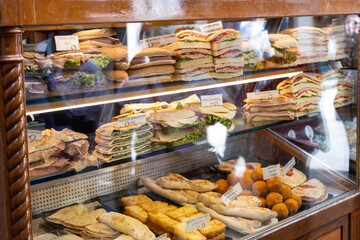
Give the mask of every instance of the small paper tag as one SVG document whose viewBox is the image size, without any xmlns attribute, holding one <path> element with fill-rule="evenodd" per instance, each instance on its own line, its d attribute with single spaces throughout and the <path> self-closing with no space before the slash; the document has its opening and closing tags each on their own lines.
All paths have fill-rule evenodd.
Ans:
<svg viewBox="0 0 360 240">
<path fill-rule="evenodd" d="M 164 234 L 154 239 L 155 240 L 167 240 L 167 233 Z"/>
<path fill-rule="evenodd" d="M 222 94 L 218 94 L 214 95 L 202 95 L 200 96 L 201 100 L 201 103 L 203 107 L 210 106 L 215 106 L 222 105 L 223 103 L 223 98 Z"/>
<path fill-rule="evenodd" d="M 265 168 L 263 168 L 263 179 L 265 180 L 273 177 L 280 176 L 280 164 L 275 164 L 277 165 L 272 165 Z"/>
<path fill-rule="evenodd" d="M 339 69 L 343 68 L 342 63 L 340 61 L 336 61 L 338 62 L 331 63 L 332 68 L 335 69 Z"/>
<path fill-rule="evenodd" d="M 279 94 L 278 90 L 271 90 L 269 91 L 253 92 L 251 92 L 247 93 L 247 99 L 271 99 L 279 96 Z"/>
<path fill-rule="evenodd" d="M 80 49 L 79 44 L 79 40 L 77 35 L 65 35 L 61 36 L 55 36 L 56 51 L 61 51 L 74 50 L 78 50 Z"/>
<path fill-rule="evenodd" d="M 240 184 L 238 182 L 234 187 L 222 195 L 221 199 L 227 207 L 243 190 Z"/>
<path fill-rule="evenodd" d="M 294 130 L 292 128 L 290 131 L 289 129 L 287 136 L 295 139 L 296 138 L 296 134 Z"/>
<path fill-rule="evenodd" d="M 197 229 L 205 227 L 210 224 L 210 216 L 209 214 L 205 214 L 198 217 L 191 219 L 187 221 L 186 222 L 186 232 L 191 232 L 197 230 Z"/>
<path fill-rule="evenodd" d="M 222 21 L 216 21 L 218 22 L 214 22 L 209 24 L 202 25 L 200 26 L 200 30 L 203 34 L 208 35 L 209 35 L 223 29 L 223 26 Z"/>
<path fill-rule="evenodd" d="M 151 47 L 168 44 L 175 42 L 177 42 L 177 38 L 176 34 L 169 34 L 171 35 L 155 36 L 157 37 L 148 38 L 140 40 L 140 46 L 143 50 L 144 49 Z"/>
<path fill-rule="evenodd" d="M 292 158 L 283 168 L 283 174 L 286 175 L 295 165 L 295 159 L 293 156 Z"/>
<path fill-rule="evenodd" d="M 27 130 L 27 136 L 29 140 L 38 140 L 42 138 L 42 131 L 36 130 Z"/>
<path fill-rule="evenodd" d="M 118 127 L 122 127 L 125 126 L 125 127 L 136 124 L 146 122 L 146 114 L 142 113 L 144 114 L 139 114 L 124 118 L 122 118 L 118 119 Z"/>
</svg>

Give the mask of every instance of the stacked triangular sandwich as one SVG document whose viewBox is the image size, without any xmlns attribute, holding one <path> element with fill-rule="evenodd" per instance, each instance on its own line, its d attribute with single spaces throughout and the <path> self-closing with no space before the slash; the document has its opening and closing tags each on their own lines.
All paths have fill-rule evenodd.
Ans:
<svg viewBox="0 0 360 240">
<path fill-rule="evenodd" d="M 351 39 L 345 32 L 345 26 L 343 25 L 338 25 L 340 26 L 329 27 L 331 28 L 323 29 L 326 31 L 327 35 L 328 57 L 329 60 L 336 60 L 340 59 L 349 58 L 350 56 L 352 45 Z"/>
<path fill-rule="evenodd" d="M 97 159 L 88 153 L 89 144 L 87 140 L 88 137 L 84 134 L 72 131 L 72 130 L 66 128 L 61 131 L 57 131 L 53 129 L 44 131 L 40 140 L 29 140 L 29 168 L 30 178 L 38 177 L 54 173 L 62 170 L 64 171 L 71 170 L 80 171 L 88 166 L 93 166 L 98 164 Z"/>
<path fill-rule="evenodd" d="M 278 68 L 294 66 L 297 59 L 298 58 L 299 46 L 296 40 L 292 37 L 288 35 L 282 34 L 268 34 L 271 45 L 271 49 L 266 49 L 265 55 L 264 68 Z"/>
<path fill-rule="evenodd" d="M 337 93 L 334 100 L 334 106 L 337 107 L 345 106 L 354 102 L 354 81 L 351 75 L 351 74 L 341 70 L 329 70 L 321 75 L 324 81 L 334 81 L 336 84 L 337 89 Z"/>
<path fill-rule="evenodd" d="M 214 58 L 215 69 L 215 73 L 213 75 L 214 78 L 221 78 L 219 79 L 237 77 L 243 75 L 242 69 L 244 65 L 244 59 L 241 48 L 242 48 L 242 41 L 239 36 L 239 32 L 233 29 L 225 29 L 216 32 L 207 38 L 207 41 L 211 42 L 212 49 L 212 53 Z"/>
<path fill-rule="evenodd" d="M 173 65 L 176 61 L 172 59 L 174 52 L 168 49 L 155 47 L 145 49 L 140 52 L 131 60 L 130 65 L 130 69 L 128 72 L 130 80 L 127 84 L 131 85 L 136 83 L 143 84 L 151 84 L 158 83 L 167 82 L 171 81 L 171 76 L 175 70 Z"/>
<path fill-rule="evenodd" d="M 245 99 L 246 104 L 243 106 L 244 112 L 244 119 L 249 122 L 266 121 L 294 120 L 295 115 L 294 113 L 295 109 L 296 101 L 281 94 L 279 97 L 267 99 Z"/>
<path fill-rule="evenodd" d="M 77 35 L 79 40 L 79 44 L 80 50 L 107 47 L 119 47 L 121 46 L 121 42 L 118 38 L 110 37 L 116 35 L 116 31 L 113 29 L 107 28 L 105 29 L 98 29 L 86 30 L 74 33 L 73 35 Z"/>
<path fill-rule="evenodd" d="M 202 33 L 192 30 L 184 30 L 177 33 L 177 42 L 164 47 L 166 48 L 174 50 L 175 54 L 174 58 L 176 59 L 174 79 L 176 81 L 190 81 L 210 78 L 212 77 L 208 74 L 214 70 L 214 66 L 212 57 L 212 53 L 210 44 L 202 34 Z"/>
<path fill-rule="evenodd" d="M 299 27 L 282 31 L 283 34 L 286 34 L 291 36 L 297 40 L 300 49 L 300 53 L 297 60 L 296 64 L 299 65 L 307 63 L 323 62 L 328 60 L 327 45 L 327 35 L 325 31 L 321 28 L 305 26 L 306 27 Z"/>
<path fill-rule="evenodd" d="M 296 117 L 302 116 L 312 112 L 315 112 L 319 110 L 319 103 L 321 95 L 321 91 L 323 90 L 322 81 L 316 77 L 312 75 L 302 73 L 287 79 L 283 81 L 278 84 L 277 88 L 280 92 L 280 94 L 285 95 L 290 98 L 292 98 L 296 101 L 295 112 Z"/>
<path fill-rule="evenodd" d="M 117 122 L 111 122 L 101 126 L 96 130 L 96 134 L 95 141 L 98 144 L 95 146 L 95 150 L 92 154 L 97 157 L 99 161 L 104 162 L 110 162 L 131 157 L 135 154 L 138 155 L 150 151 L 150 137 L 152 137 L 151 129 L 152 128 L 149 123 L 141 123 L 135 124 L 128 126 L 123 126 L 119 127 Z"/>
</svg>

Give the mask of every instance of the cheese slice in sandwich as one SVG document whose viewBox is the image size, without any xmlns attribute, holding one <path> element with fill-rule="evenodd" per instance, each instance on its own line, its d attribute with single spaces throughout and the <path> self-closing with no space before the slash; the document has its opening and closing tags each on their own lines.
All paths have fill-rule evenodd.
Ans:
<svg viewBox="0 0 360 240">
<path fill-rule="evenodd" d="M 126 127 L 126 126 L 119 127 L 117 122 L 113 122 L 105 124 L 104 124 L 97 129 L 95 134 L 103 138 L 110 138 L 121 137 L 124 135 L 128 135 L 133 133 L 134 132 L 146 131 L 152 129 L 151 125 L 148 123 L 140 123 L 132 125 Z"/>
<path fill-rule="evenodd" d="M 157 102 L 153 103 L 139 103 L 125 104 L 123 108 L 120 110 L 120 114 L 130 113 L 131 112 L 136 112 L 146 110 L 159 110 L 168 106 L 168 103 L 166 102 Z"/>
<path fill-rule="evenodd" d="M 153 66 L 164 65 L 170 65 L 175 63 L 175 60 L 171 59 L 174 54 L 174 52 L 173 51 L 169 49 L 156 47 L 151 47 L 153 48 L 147 48 L 138 53 L 131 61 L 130 64 L 130 69 L 136 69 Z"/>
<path fill-rule="evenodd" d="M 131 157 L 132 153 L 131 150 L 129 150 L 113 154 L 103 154 L 95 150 L 92 154 L 93 155 L 100 161 L 104 163 L 106 162 L 110 162 L 119 160 Z M 138 148 L 133 149 L 136 153 L 136 155 L 139 155 L 150 151 L 151 149 L 150 145 L 145 145 Z"/>
</svg>

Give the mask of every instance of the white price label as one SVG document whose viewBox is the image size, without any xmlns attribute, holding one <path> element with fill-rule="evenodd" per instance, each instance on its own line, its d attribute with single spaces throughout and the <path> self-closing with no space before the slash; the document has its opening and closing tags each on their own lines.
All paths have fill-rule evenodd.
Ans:
<svg viewBox="0 0 360 240">
<path fill-rule="evenodd" d="M 222 195 L 221 199 L 227 207 L 243 190 L 240 184 L 238 182 L 234 187 Z"/>
<path fill-rule="evenodd" d="M 295 159 L 293 156 L 292 158 L 283 168 L 283 174 L 286 175 L 295 165 Z"/>
<path fill-rule="evenodd" d="M 247 93 L 247 99 L 271 99 L 279 96 L 279 91 L 277 90 L 271 90 L 269 91 L 253 92 L 251 92 Z"/>
<path fill-rule="evenodd" d="M 306 135 L 309 139 L 311 143 L 313 142 L 314 134 L 313 128 L 311 126 L 307 125 L 306 124 L 304 131 L 305 129 L 305 133 Z"/>
<path fill-rule="evenodd" d="M 265 180 L 273 177 L 280 176 L 280 164 L 275 164 L 277 165 L 272 165 L 265 168 L 263 168 L 263 179 Z"/>
<path fill-rule="evenodd" d="M 155 240 L 167 240 L 167 233 L 164 234 L 154 239 Z"/>
<path fill-rule="evenodd" d="M 332 68 L 335 69 L 339 69 L 343 68 L 342 63 L 340 61 L 336 61 L 338 62 L 331 63 Z"/>
<path fill-rule="evenodd" d="M 209 24 L 201 25 L 200 27 L 200 31 L 206 35 L 208 35 L 216 32 L 223 29 L 223 25 L 221 21 L 216 21 L 218 22 L 214 22 Z"/>
<path fill-rule="evenodd" d="M 290 131 L 289 129 L 287 136 L 295 139 L 296 138 L 296 134 L 294 130 L 292 128 Z"/>
<path fill-rule="evenodd" d="M 169 34 L 171 35 L 166 35 L 149 38 L 144 39 L 140 40 L 140 45 L 142 49 L 145 49 L 151 47 L 168 44 L 175 42 L 177 42 L 177 38 L 176 34 Z"/>
<path fill-rule="evenodd" d="M 186 232 L 191 232 L 197 230 L 197 229 L 205 227 L 210 224 L 210 216 L 209 214 L 205 214 L 198 217 L 191 219 L 187 221 L 186 222 Z"/>
<path fill-rule="evenodd" d="M 29 140 L 38 140 L 42 138 L 42 131 L 36 130 L 27 130 L 27 136 Z"/>
<path fill-rule="evenodd" d="M 139 114 L 124 118 L 122 118 L 118 119 L 118 127 L 122 127 L 125 126 L 125 127 L 136 124 L 141 123 L 147 122 L 146 121 L 146 114 Z"/>
<path fill-rule="evenodd" d="M 79 40 L 77 35 L 65 35 L 61 36 L 57 36 L 53 37 L 55 38 L 56 51 L 61 51 L 74 50 L 78 50 L 80 49 L 79 44 Z"/>
<path fill-rule="evenodd" d="M 201 100 L 201 103 L 203 107 L 211 106 L 215 106 L 222 105 L 223 103 L 223 98 L 222 94 L 218 94 L 214 95 L 202 95 L 200 96 Z"/>
</svg>

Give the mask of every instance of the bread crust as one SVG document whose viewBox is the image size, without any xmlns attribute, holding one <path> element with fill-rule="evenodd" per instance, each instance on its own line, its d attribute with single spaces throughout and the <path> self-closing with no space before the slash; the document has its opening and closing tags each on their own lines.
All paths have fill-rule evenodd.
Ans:
<svg viewBox="0 0 360 240">
<path fill-rule="evenodd" d="M 118 82 L 120 82 L 124 81 L 128 79 L 128 75 L 126 71 L 120 70 L 106 70 L 104 71 L 103 71 L 107 79 L 110 80 Z"/>
<path fill-rule="evenodd" d="M 130 69 L 140 69 L 153 66 L 159 66 L 170 65 L 175 64 L 176 60 L 170 59 L 172 60 L 164 60 L 154 61 L 147 63 L 143 63 L 134 65 L 130 65 Z"/>
<path fill-rule="evenodd" d="M 130 77 L 144 77 L 162 75 L 167 74 L 171 74 L 175 72 L 175 68 L 171 65 L 161 65 L 159 66 L 154 66 L 138 69 L 129 70 L 128 73 Z"/>
<path fill-rule="evenodd" d="M 170 57 L 174 55 L 174 51 L 168 48 L 152 47 L 151 48 L 147 48 L 143 50 L 137 54 L 136 54 L 135 58 L 143 57 L 148 56 L 148 57 L 155 56 L 170 56 Z"/>
<path fill-rule="evenodd" d="M 78 36 L 79 40 L 89 39 L 103 37 L 109 37 L 115 35 L 116 35 L 116 31 L 114 29 L 108 28 L 104 28 L 106 29 L 96 29 L 86 30 L 74 33 L 72 34 Z"/>
</svg>

